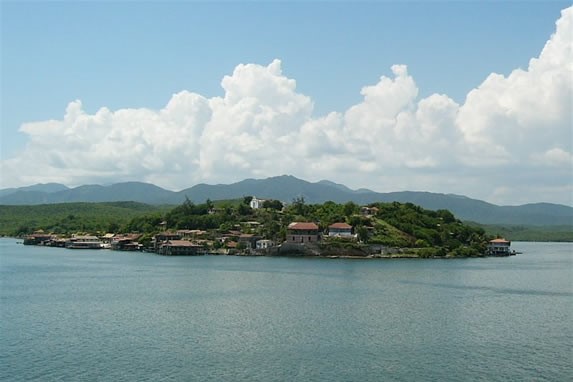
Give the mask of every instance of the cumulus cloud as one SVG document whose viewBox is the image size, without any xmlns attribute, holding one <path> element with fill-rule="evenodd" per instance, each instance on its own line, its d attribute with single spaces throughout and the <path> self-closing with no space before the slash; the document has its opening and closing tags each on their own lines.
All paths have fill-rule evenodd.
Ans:
<svg viewBox="0 0 573 382">
<path fill-rule="evenodd" d="M 537 58 L 533 58 L 526 69 L 516 69 L 507 76 L 493 73 L 468 94 L 463 104 L 458 104 L 446 95 L 434 94 L 419 100 L 419 88 L 405 65 L 392 65 L 390 76 L 382 76 L 377 83 L 362 88 L 362 101 L 345 110 L 322 116 L 313 116 L 313 100 L 297 91 L 296 81 L 283 74 L 280 59 L 267 65 L 241 64 L 221 80 L 224 96 L 209 98 L 187 91 L 174 94 L 162 110 L 122 109 L 113 111 L 103 107 L 94 114 L 85 113 L 81 100 L 70 102 L 62 119 L 23 124 L 20 130 L 30 137 L 25 151 L 2 162 L 2 186 L 13 186 L 52 181 L 70 185 L 142 180 L 173 189 L 181 189 L 199 182 L 228 183 L 248 177 L 264 177 L 288 173 L 311 180 L 330 179 L 356 187 L 368 187 L 381 191 L 411 189 L 459 193 L 500 203 L 515 203 L 544 200 L 571 204 L 572 138 L 573 40 L 573 8 L 567 8 L 556 24 L 556 29 Z"/>
</svg>

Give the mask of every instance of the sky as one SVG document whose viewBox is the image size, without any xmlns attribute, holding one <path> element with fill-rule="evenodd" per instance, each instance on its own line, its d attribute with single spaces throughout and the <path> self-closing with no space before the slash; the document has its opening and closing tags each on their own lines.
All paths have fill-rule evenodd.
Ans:
<svg viewBox="0 0 573 382">
<path fill-rule="evenodd" d="M 0 189 L 55 181 L 70 186 L 143 181 L 176 191 L 200 183 L 218 184 L 288 174 L 310 181 L 326 179 L 355 188 L 368 188 L 381 192 L 409 190 L 459 194 L 501 205 L 547 202 L 573 205 L 573 10 L 570 2 L 550 1 L 473 2 L 469 1 L 313 1 L 282 2 L 112 1 L 89 2 L 1 0 Z"/>
</svg>

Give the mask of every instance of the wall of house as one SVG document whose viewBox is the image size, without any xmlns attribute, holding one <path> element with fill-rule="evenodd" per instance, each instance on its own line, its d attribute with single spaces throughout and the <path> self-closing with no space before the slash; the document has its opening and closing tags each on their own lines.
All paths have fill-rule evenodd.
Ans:
<svg viewBox="0 0 573 382">
<path fill-rule="evenodd" d="M 313 233 L 308 232 L 310 231 L 305 231 L 301 233 L 299 232 L 292 232 L 292 231 L 287 234 L 287 242 L 294 243 L 300 243 L 315 242 L 319 241 L 320 237 L 317 232 Z"/>
</svg>

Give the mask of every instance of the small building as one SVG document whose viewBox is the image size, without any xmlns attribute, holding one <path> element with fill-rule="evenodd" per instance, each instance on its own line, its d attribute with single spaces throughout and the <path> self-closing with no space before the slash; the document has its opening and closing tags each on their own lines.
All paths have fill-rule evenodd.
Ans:
<svg viewBox="0 0 573 382">
<path fill-rule="evenodd" d="M 289 243 L 298 243 L 317 242 L 320 240 L 319 227 L 315 223 L 309 222 L 292 222 L 287 228 L 287 234 L 286 241 Z"/>
<path fill-rule="evenodd" d="M 328 236 L 331 237 L 354 238 L 352 231 L 353 227 L 347 223 L 339 222 L 340 223 L 335 223 L 329 226 L 328 229 Z"/>
<path fill-rule="evenodd" d="M 197 255 L 198 252 L 202 247 L 191 242 L 186 240 L 168 240 L 164 242 L 159 246 L 158 254 L 169 256 L 182 255 Z"/>
<path fill-rule="evenodd" d="M 176 233 L 178 235 L 183 239 L 194 239 L 198 237 L 202 236 L 206 234 L 206 231 L 195 229 L 189 230 L 191 229 L 183 229 L 181 230 L 177 230 Z"/>
<path fill-rule="evenodd" d="M 511 242 L 503 238 L 496 238 L 498 239 L 491 240 L 488 245 L 487 251 L 488 255 L 495 256 L 507 256 L 512 254 L 510 247 Z"/>
<path fill-rule="evenodd" d="M 103 244 L 110 244 L 115 236 L 115 234 L 113 233 L 106 233 L 105 235 L 101 236 L 100 235 L 100 240 L 101 240 Z"/>
<path fill-rule="evenodd" d="M 362 216 L 372 216 L 377 214 L 379 210 L 377 207 L 373 207 L 363 206 L 360 211 Z"/>
<path fill-rule="evenodd" d="M 172 240 L 179 240 L 182 238 L 179 234 L 167 231 L 165 231 L 154 236 L 153 241 L 153 248 L 154 252 L 159 252 L 159 249 L 162 244 L 167 241 Z"/>
<path fill-rule="evenodd" d="M 267 200 L 261 199 L 257 199 L 257 198 L 253 196 L 249 204 L 252 209 L 258 209 L 263 207 L 263 203 Z"/>
<path fill-rule="evenodd" d="M 53 235 L 47 234 L 42 233 L 44 232 L 39 232 L 31 235 L 26 236 L 23 241 L 24 246 L 25 245 L 46 245 L 53 239 Z"/>
<path fill-rule="evenodd" d="M 238 242 L 241 243 L 245 243 L 245 247 L 248 248 L 252 249 L 256 247 L 256 242 L 262 237 L 251 234 L 241 234 L 238 238 Z"/>
<path fill-rule="evenodd" d="M 271 248 L 275 246 L 275 242 L 271 240 L 265 239 L 260 240 L 256 241 L 256 249 L 266 249 Z"/>
<path fill-rule="evenodd" d="M 137 234 L 131 234 L 127 235 L 120 236 L 118 235 L 114 237 L 110 244 L 110 248 L 113 250 L 126 251 L 138 251 L 142 250 L 143 245 L 138 243 L 137 240 L 143 235 Z"/>
</svg>

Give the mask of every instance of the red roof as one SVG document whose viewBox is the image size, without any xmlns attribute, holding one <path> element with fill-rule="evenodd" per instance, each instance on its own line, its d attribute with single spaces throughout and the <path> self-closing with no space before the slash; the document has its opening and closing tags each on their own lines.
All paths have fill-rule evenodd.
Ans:
<svg viewBox="0 0 573 382">
<path fill-rule="evenodd" d="M 507 240 L 502 238 L 496 238 L 498 239 L 491 240 L 490 243 L 509 243 L 511 242 Z"/>
<path fill-rule="evenodd" d="M 288 229 L 293 230 L 318 230 L 319 227 L 314 223 L 310 222 L 294 222 L 290 224 L 289 223 Z"/>
<path fill-rule="evenodd" d="M 338 222 L 340 223 L 335 223 L 329 226 L 330 229 L 352 229 L 352 226 L 346 223 Z"/>
<path fill-rule="evenodd" d="M 184 247 L 199 247 L 199 246 L 189 241 L 185 240 L 169 240 L 168 242 L 164 244 L 165 246 Z"/>
</svg>

